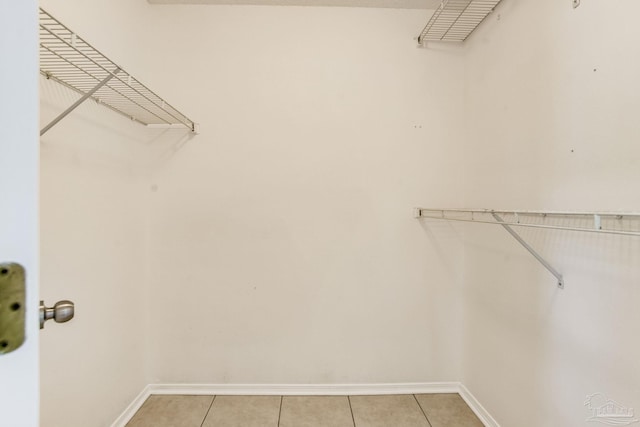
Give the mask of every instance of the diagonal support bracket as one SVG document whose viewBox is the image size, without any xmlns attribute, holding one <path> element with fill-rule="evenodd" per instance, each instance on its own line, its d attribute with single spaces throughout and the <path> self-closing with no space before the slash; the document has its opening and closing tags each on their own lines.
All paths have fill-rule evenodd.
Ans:
<svg viewBox="0 0 640 427">
<path fill-rule="evenodd" d="M 518 234 L 508 225 L 505 222 L 499 215 L 494 212 L 490 213 L 498 223 L 508 232 L 532 255 L 553 275 L 555 276 L 558 281 L 558 288 L 563 289 L 564 287 L 564 282 L 562 274 L 553 267 Z"/>
<path fill-rule="evenodd" d="M 98 83 L 95 87 L 85 94 L 73 104 L 62 113 L 53 120 L 40 131 L 40 137 L 65 117 L 91 96 L 102 87 L 108 83 L 117 73 L 121 71 L 121 68 L 117 68 L 112 72 L 104 79 Z"/>
</svg>

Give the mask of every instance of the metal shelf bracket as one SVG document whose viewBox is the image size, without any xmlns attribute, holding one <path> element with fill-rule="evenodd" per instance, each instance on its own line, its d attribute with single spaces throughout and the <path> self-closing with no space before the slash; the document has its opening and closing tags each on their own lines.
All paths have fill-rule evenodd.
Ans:
<svg viewBox="0 0 640 427">
<path fill-rule="evenodd" d="M 516 232 L 508 225 L 505 222 L 498 214 L 492 212 L 492 215 L 501 226 L 510 234 L 532 255 L 553 275 L 555 276 L 558 281 L 557 284 L 558 288 L 563 289 L 564 287 L 564 282 L 562 274 L 553 267 L 534 249 Z"/>
<path fill-rule="evenodd" d="M 112 72 L 108 76 L 98 83 L 95 87 L 85 94 L 73 104 L 53 120 L 40 131 L 40 137 L 60 121 L 74 110 L 86 100 L 92 96 L 96 92 L 111 80 L 117 73 L 121 71 L 121 68 L 117 68 Z"/>
</svg>

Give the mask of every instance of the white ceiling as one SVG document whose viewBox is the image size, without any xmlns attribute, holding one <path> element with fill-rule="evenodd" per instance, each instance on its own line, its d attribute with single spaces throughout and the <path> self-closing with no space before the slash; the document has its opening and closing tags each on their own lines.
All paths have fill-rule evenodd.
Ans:
<svg viewBox="0 0 640 427">
<path fill-rule="evenodd" d="M 441 0 L 147 0 L 153 4 L 203 4 L 226 5 L 269 5 L 292 6 L 327 6 L 350 7 L 392 8 L 407 9 L 435 9 L 441 2 Z"/>
</svg>

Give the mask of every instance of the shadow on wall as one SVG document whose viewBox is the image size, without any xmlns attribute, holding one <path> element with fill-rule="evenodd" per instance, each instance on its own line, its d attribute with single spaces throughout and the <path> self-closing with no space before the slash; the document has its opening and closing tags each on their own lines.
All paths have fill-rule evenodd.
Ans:
<svg viewBox="0 0 640 427">
<path fill-rule="evenodd" d="M 460 266 L 461 259 L 457 259 L 455 263 L 453 258 L 462 255 L 459 253 L 452 253 L 445 250 L 446 247 L 450 247 L 450 243 L 446 245 L 440 243 L 445 240 L 462 243 L 463 239 L 463 235 L 460 229 L 456 228 L 453 224 L 445 221 L 423 219 L 418 220 L 423 232 L 435 251 L 450 276 L 456 278 L 458 283 L 462 278 Z"/>
<path fill-rule="evenodd" d="M 187 129 L 161 129 L 149 128 L 125 117 L 90 99 L 86 101 L 44 134 L 41 138 L 41 148 L 43 155 L 56 155 L 80 161 L 84 164 L 113 169 L 122 169 L 138 174 L 149 171 L 176 155 L 196 135 Z M 80 98 L 76 92 L 42 76 L 40 85 L 41 105 L 41 128 L 48 124 L 67 108 Z"/>
</svg>

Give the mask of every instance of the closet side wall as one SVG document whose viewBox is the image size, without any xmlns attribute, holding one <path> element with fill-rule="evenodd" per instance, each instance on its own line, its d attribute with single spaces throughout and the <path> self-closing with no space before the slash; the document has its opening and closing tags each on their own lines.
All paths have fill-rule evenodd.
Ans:
<svg viewBox="0 0 640 427">
<path fill-rule="evenodd" d="M 468 175 L 465 205 L 473 207 L 516 209 L 639 211 L 640 151 L 640 96 L 639 4 L 631 0 L 612 2 L 583 1 L 576 10 L 569 0 L 504 1 L 467 43 L 466 78 L 466 112 L 468 123 L 466 166 Z M 465 228 L 466 286 L 463 382 L 502 426 L 585 426 L 594 409 L 612 399 L 627 408 L 640 408 L 640 310 L 639 264 L 640 242 L 638 238 L 527 229 L 516 230 L 565 276 L 565 290 L 559 290 L 552 276 L 500 227 L 473 224 Z M 586 404 L 587 397 L 601 392 Z"/>
<path fill-rule="evenodd" d="M 152 10 L 154 24 L 146 35 L 157 80 L 179 86 L 194 118 L 201 123 L 201 134 L 178 150 L 151 181 L 150 330 L 152 382 L 171 383 L 215 383 L 314 384 L 454 381 L 459 380 L 461 249 L 459 236 L 449 235 L 433 241 L 412 215 L 412 207 L 431 202 L 453 206 L 462 203 L 461 141 L 462 57 L 458 51 L 420 50 L 412 40 L 427 18 L 425 11 L 335 8 L 158 6 Z M 157 53 L 170 52 L 170 62 Z"/>
<path fill-rule="evenodd" d="M 50 306 L 60 299 L 70 299 L 76 303 L 76 318 L 65 325 L 48 322 L 41 333 L 41 426 L 46 427 L 109 426 L 147 384 L 144 359 L 145 333 L 144 329 L 146 240 L 145 192 L 141 191 L 141 176 L 147 161 L 147 148 L 158 135 L 92 101 L 88 101 L 56 125 L 41 138 L 41 298 Z M 130 27 L 118 17 L 135 12 L 135 8 L 114 2 L 68 3 L 42 2 L 45 9 L 126 68 L 133 43 L 119 43 L 123 33 L 133 34 Z M 77 95 L 58 84 L 41 78 L 41 121 L 42 127 L 77 99 Z"/>
<path fill-rule="evenodd" d="M 128 149 L 122 145 L 133 142 L 101 126 L 106 122 L 97 111 L 85 117 L 88 123 L 77 127 L 75 118 L 69 118 L 42 140 L 41 161 L 41 251 L 42 259 L 41 298 L 50 306 L 60 299 L 71 299 L 76 305 L 76 318 L 65 325 L 49 321 L 41 334 L 41 424 L 45 427 L 63 426 L 76 427 L 107 425 L 121 412 L 146 385 L 144 359 L 144 295 L 145 223 L 137 178 L 113 156 L 115 150 L 121 150 L 117 155 L 127 156 Z M 103 121 L 98 126 L 93 119 Z"/>
</svg>

